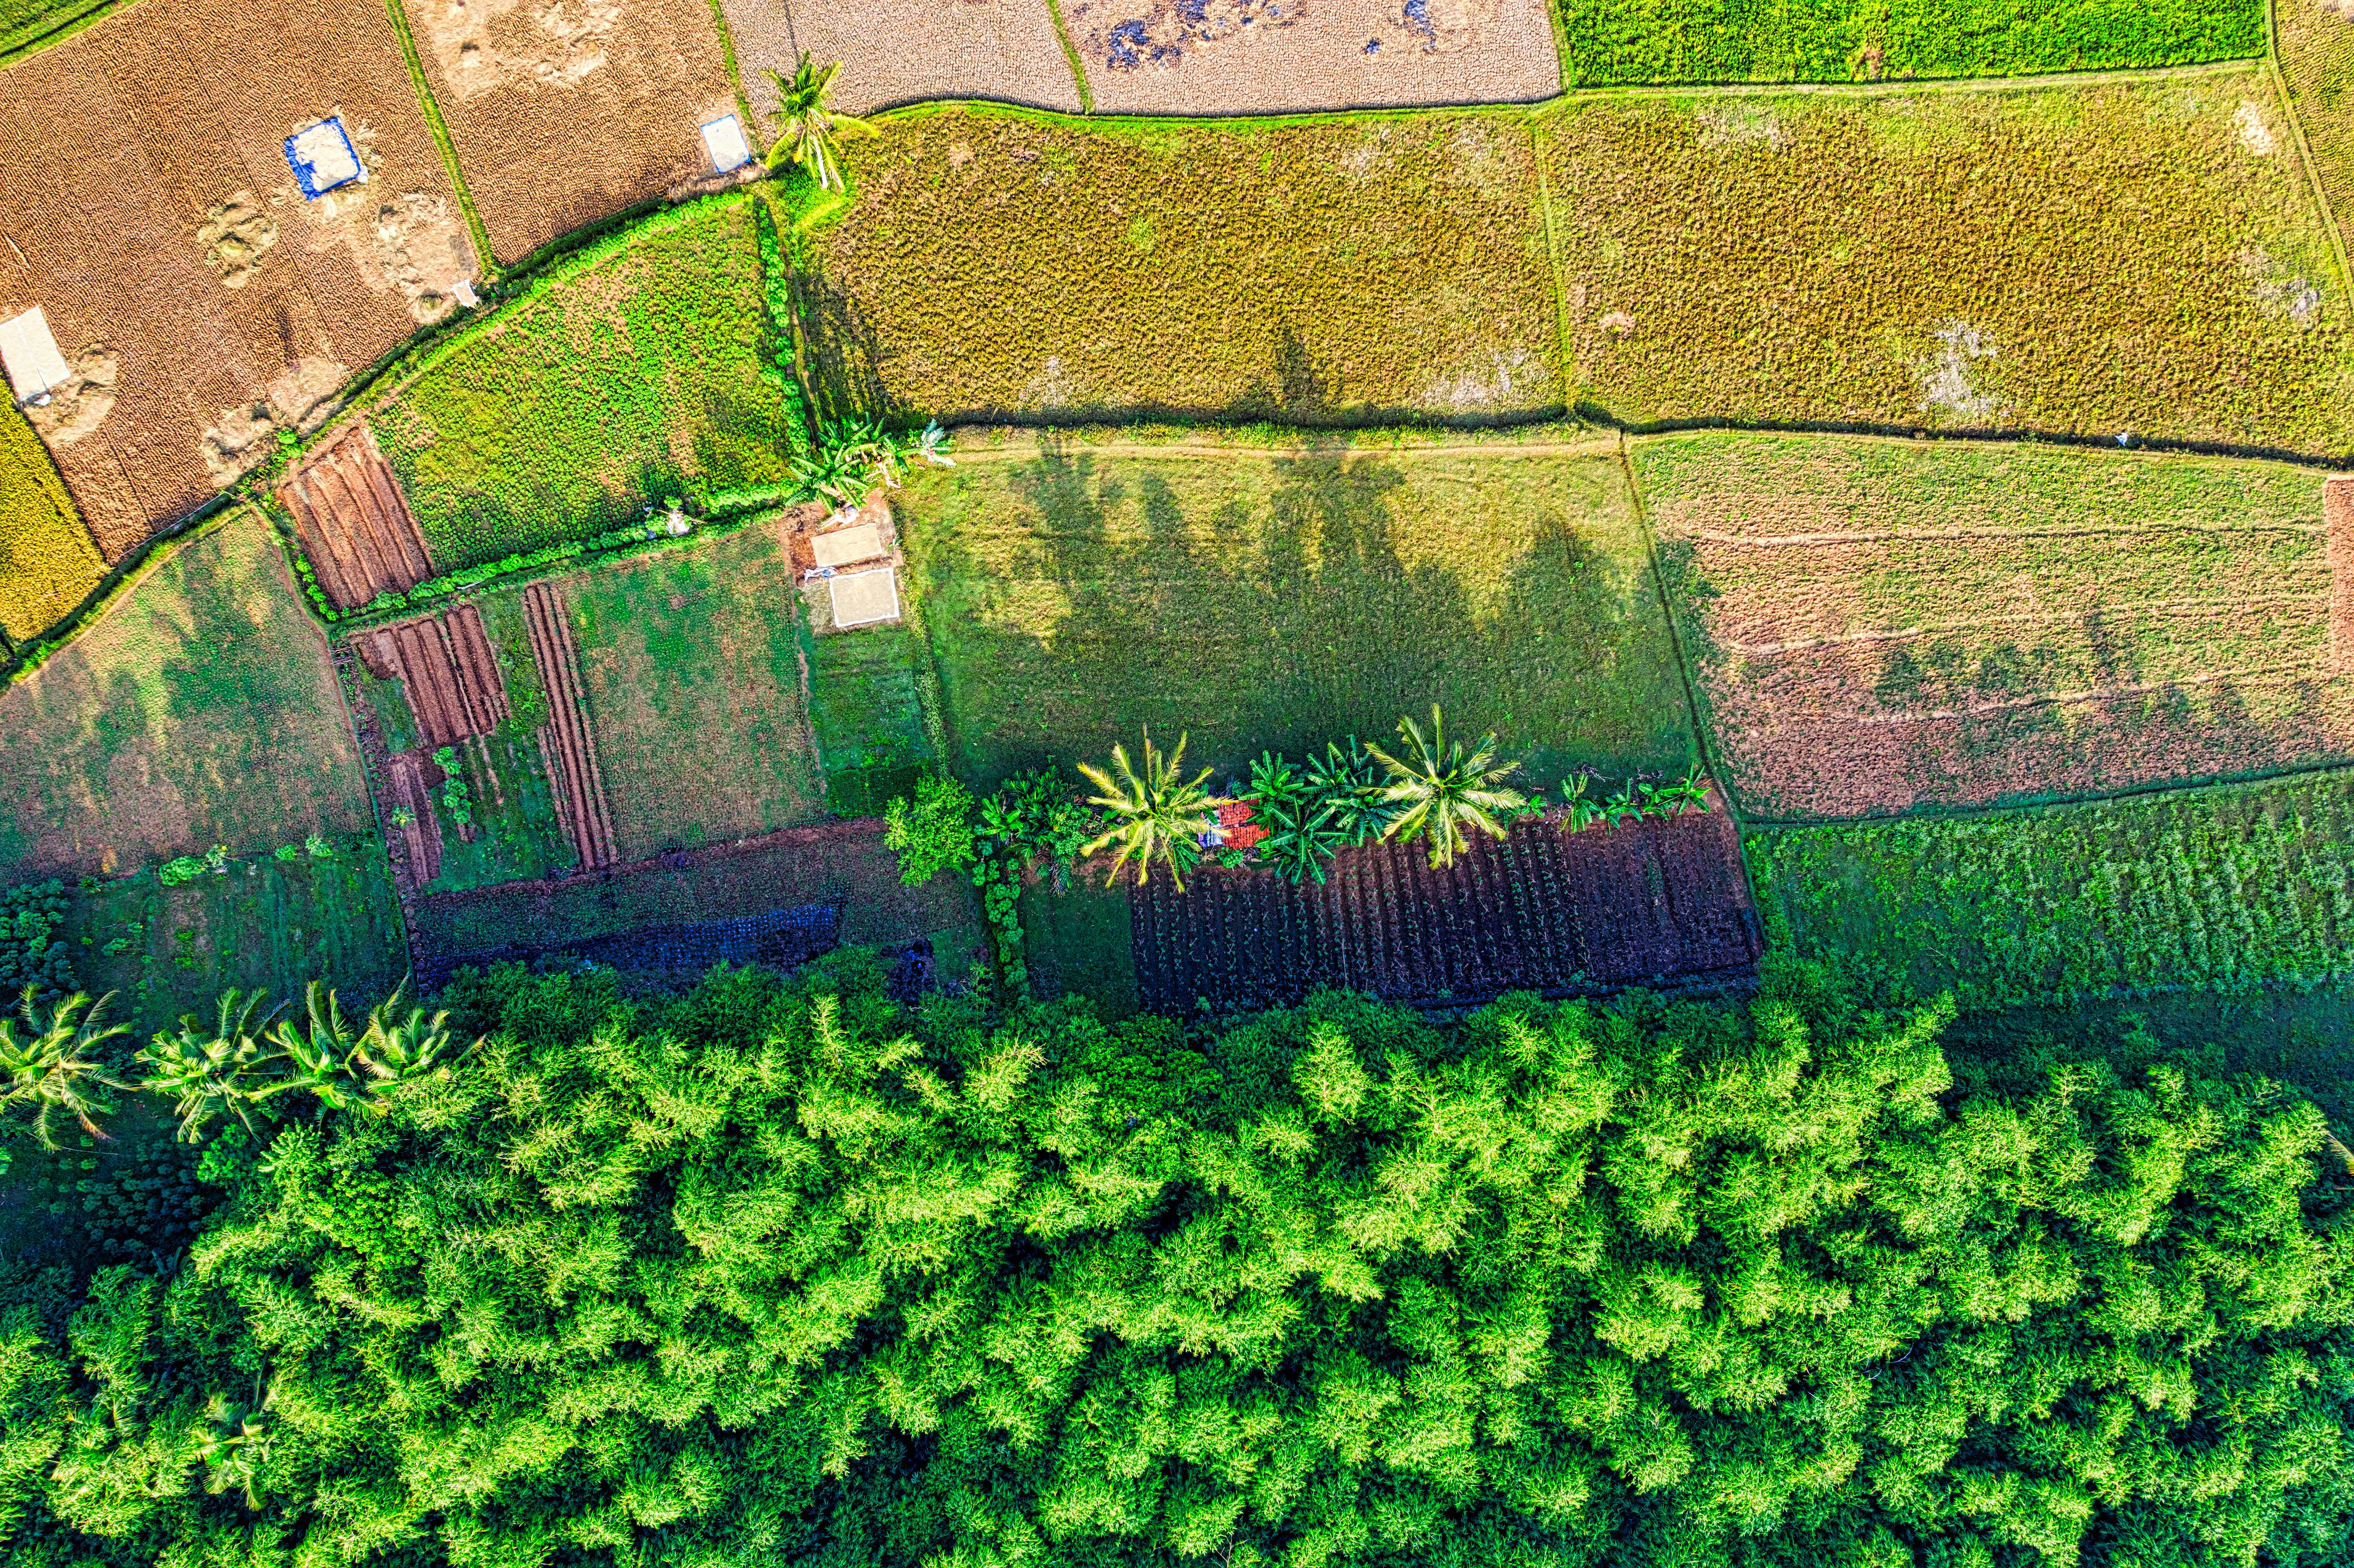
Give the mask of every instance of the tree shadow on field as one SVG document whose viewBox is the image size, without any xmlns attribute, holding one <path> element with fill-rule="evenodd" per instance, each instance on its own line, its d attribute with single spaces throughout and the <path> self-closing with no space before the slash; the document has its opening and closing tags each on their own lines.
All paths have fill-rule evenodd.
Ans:
<svg viewBox="0 0 2354 1568">
<path fill-rule="evenodd" d="M 802 335 L 801 367 L 818 418 L 835 420 L 854 417 L 885 418 L 896 410 L 880 374 L 885 352 L 863 304 L 818 269 L 802 267 L 792 273 L 792 292 Z"/>
<path fill-rule="evenodd" d="M 1400 509 L 1415 503 L 1407 475 L 1396 463 L 1337 447 L 1275 460 L 1266 497 L 1217 490 L 1189 496 L 1146 463 L 1107 463 L 1049 440 L 1038 459 L 1013 466 L 1007 487 L 1031 524 L 1008 558 L 981 561 L 960 534 L 925 554 L 933 638 L 966 771 L 986 780 L 1036 762 L 1098 758 L 1147 727 L 1166 746 L 1188 735 L 1188 763 L 1237 777 L 1262 748 L 1304 757 L 1350 735 L 1388 745 L 1399 720 L 1443 704 L 1449 728 L 1469 737 L 1493 727 L 1509 753 L 1529 758 L 1533 782 L 1550 783 L 1569 767 L 1655 768 L 1688 753 L 1679 692 L 1639 575 L 1598 552 L 1564 517 L 1539 513 L 1507 570 L 1471 579 L 1425 535 L 1403 551 Z M 1670 694 L 1668 759 L 1659 758 L 1648 710 L 1634 721 L 1631 756 L 1622 700 L 1607 687 L 1648 626 L 1661 649 L 1656 684 Z M 1016 631 L 991 599 L 1056 605 L 1050 622 Z"/>
</svg>

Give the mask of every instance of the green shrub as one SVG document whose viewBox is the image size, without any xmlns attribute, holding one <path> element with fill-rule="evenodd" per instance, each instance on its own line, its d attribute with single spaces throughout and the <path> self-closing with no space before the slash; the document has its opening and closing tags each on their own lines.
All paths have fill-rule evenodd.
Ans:
<svg viewBox="0 0 2354 1568">
<path fill-rule="evenodd" d="M 902 883 L 919 886 L 945 871 L 962 870 L 976 855 L 973 821 L 977 803 L 970 789 L 953 778 L 929 772 L 917 780 L 912 796 L 891 800 L 885 811 L 885 843 L 899 856 Z"/>
<path fill-rule="evenodd" d="M 27 985 L 34 987 L 37 1002 L 45 1006 L 76 988 L 66 947 L 60 937 L 69 907 L 62 882 L 52 879 L 17 885 L 0 892 L 0 1014 L 15 1007 Z"/>
</svg>

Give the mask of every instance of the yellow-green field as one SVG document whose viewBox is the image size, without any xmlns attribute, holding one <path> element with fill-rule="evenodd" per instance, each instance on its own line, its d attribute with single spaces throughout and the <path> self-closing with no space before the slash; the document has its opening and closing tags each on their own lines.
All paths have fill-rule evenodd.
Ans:
<svg viewBox="0 0 2354 1568">
<path fill-rule="evenodd" d="M 24 415 L 13 407 L 0 414 L 0 632 L 19 642 L 37 635 L 78 606 L 104 574 L 105 567 L 48 454 Z"/>
</svg>

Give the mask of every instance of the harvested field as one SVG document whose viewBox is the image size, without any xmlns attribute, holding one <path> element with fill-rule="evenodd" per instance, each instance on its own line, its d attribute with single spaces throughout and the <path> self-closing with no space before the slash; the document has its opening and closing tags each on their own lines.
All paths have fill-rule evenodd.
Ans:
<svg viewBox="0 0 2354 1568">
<path fill-rule="evenodd" d="M 408 880 L 403 891 L 412 895 L 440 879 L 443 857 L 443 835 L 427 772 L 434 767 L 425 756 L 414 751 L 401 751 L 389 757 L 385 803 L 387 812 L 403 814 L 393 820 L 392 831 L 400 836 L 405 852 L 402 862 Z"/>
<path fill-rule="evenodd" d="M 422 118 L 386 8 L 368 0 L 324 0 L 294 26 L 266 7 L 132 5 L 6 69 L 0 86 L 0 228 L 24 260 L 0 272 L 0 317 L 39 303 L 78 378 L 35 418 L 106 556 L 118 559 L 159 524 L 196 506 L 271 450 L 278 431 L 315 428 L 349 376 L 451 308 L 455 284 L 477 272 L 439 154 Z M 306 203 L 282 154 L 283 138 L 326 114 L 341 114 L 371 178 Z M 92 178 L 103 179 L 106 199 L 91 201 Z"/>
<path fill-rule="evenodd" d="M 1632 456 L 1693 672 L 1732 785 L 1747 811 L 1774 818 L 1826 817 L 2079 794 L 2280 769 L 2354 756 L 2354 687 L 2340 671 L 2332 599 L 2352 592 L 2324 527 L 2324 475 L 2282 464 L 2020 445 L 1723 433 L 1638 440 Z"/>
<path fill-rule="evenodd" d="M 371 673 L 382 679 L 398 679 L 416 723 L 419 744 L 430 750 L 471 737 L 489 734 L 510 712 L 495 659 L 485 638 L 479 612 L 472 605 L 462 605 L 443 614 L 358 634 L 354 640 Z"/>
<path fill-rule="evenodd" d="M 0 879 L 128 872 L 220 843 L 239 856 L 302 842 L 313 832 L 343 839 L 370 825 L 366 794 L 351 730 L 341 707 L 324 640 L 304 614 L 278 543 L 260 518 L 241 511 L 171 547 L 90 626 L 24 680 L 0 689 Z"/>
<path fill-rule="evenodd" d="M 610 812 L 611 853 L 624 859 L 741 838 L 814 821 L 825 813 L 804 691 L 804 670 L 790 570 L 774 524 L 755 523 L 563 579 L 552 588 L 578 645 L 575 679 Z"/>
<path fill-rule="evenodd" d="M 2343 237 L 2354 220 L 2354 105 L 2347 96 L 2354 87 L 2354 8 L 2332 0 L 2274 0 L 2279 62 L 2302 132 L 2331 212 Z"/>
<path fill-rule="evenodd" d="M 1357 121 L 1205 124 L 1058 122 L 1009 111 L 949 107 L 907 111 L 845 149 L 859 197 L 847 217 L 821 238 L 824 296 L 811 302 L 815 343 L 894 408 L 917 418 L 1066 421 L 1151 409 L 1334 425 L 1410 410 L 1473 419 L 1560 405 L 1555 309 L 1529 133 L 1519 113 L 1439 113 Z"/>
<path fill-rule="evenodd" d="M 1544 117 L 1543 143 L 1562 262 L 1569 379 L 1614 417 L 1634 424 L 1712 418 L 1995 429 L 2190 440 L 2320 454 L 2354 452 L 2354 339 L 2327 238 L 2266 72 L 2255 67 L 2071 89 L 1943 90 L 1909 94 L 1579 98 Z"/>
<path fill-rule="evenodd" d="M 104 576 L 105 567 L 50 458 L 22 415 L 13 408 L 0 414 L 0 650 L 33 638 L 75 609 Z"/>
<path fill-rule="evenodd" d="M 1741 872 L 1737 832 L 1723 813 L 1701 813 L 1567 834 L 1553 824 L 1522 824 L 1501 843 L 1480 835 L 1452 868 L 1434 871 L 1421 847 L 1392 843 L 1341 852 L 1323 884 L 1294 887 L 1269 873 L 1202 868 L 1181 895 L 1163 878 L 1130 891 L 1135 961 L 1141 1002 L 1148 1011 L 1229 1012 L 1289 1003 L 1321 987 L 1346 989 L 1416 1004 L 1476 1004 L 1516 990 L 1570 996 L 1619 988 L 1746 980 L 1760 950 Z"/>
<path fill-rule="evenodd" d="M 1426 0 L 1420 5 L 1319 5 L 1283 0 L 1066 0 L 1063 9 L 1098 111 L 1118 113 L 1211 115 L 1373 106 L 1527 101 L 1551 97 L 1561 89 L 1561 66 L 1546 0 Z"/>
<path fill-rule="evenodd" d="M 418 376 L 369 418 L 440 570 L 455 571 L 567 539 L 585 539 L 638 516 L 658 494 L 776 482 L 788 478 L 782 394 L 761 375 L 769 341 L 749 196 L 714 198 L 663 213 L 536 277 L 522 295 L 430 354 Z"/>
<path fill-rule="evenodd" d="M 511 264 L 555 238 L 712 170 L 698 127 L 737 109 L 706 0 L 586 0 L 577 5 L 466 4 L 466 0 L 408 0 L 406 11 L 430 89 L 449 127 L 472 197 L 500 261 Z"/>
<path fill-rule="evenodd" d="M 278 501 L 294 521 L 297 537 L 328 599 L 340 609 L 355 609 L 386 591 L 407 589 L 436 574 L 424 540 L 394 475 L 366 423 L 355 421 L 345 432 L 316 450 L 278 488 Z"/>
<path fill-rule="evenodd" d="M 1756 81 L 1838 81 L 1942 77 L 2009 76 L 2076 70 L 2176 65 L 2262 55 L 2266 48 L 2264 6 L 2256 0 L 2016 0 L 1994 8 L 1935 0 L 1787 0 L 1766 7 L 1734 0 L 1558 0 L 1565 36 L 1564 74 L 1567 86 Z"/>
<path fill-rule="evenodd" d="M 2002 1007 L 2183 991 L 2249 993 L 2268 986 L 2298 991 L 2354 978 L 2354 771 L 2332 770 L 2266 781 L 2013 811 L 1770 830 L 1752 834 L 1746 848 L 1769 940 L 1892 1001 L 1952 990 L 1964 1008 Z"/>
<path fill-rule="evenodd" d="M 890 945 L 931 938 L 941 973 L 960 979 L 978 947 L 977 917 L 970 885 L 946 876 L 912 889 L 899 883 L 896 857 L 881 844 L 881 821 L 870 819 L 786 830 L 748 840 L 606 868 L 597 873 L 425 897 L 414 908 L 415 934 L 426 969 L 443 973 L 460 955 L 488 952 L 514 943 L 549 948 L 647 930 L 737 919 L 800 906 L 826 906 L 841 912 L 837 938 L 845 945 Z"/>
<path fill-rule="evenodd" d="M 859 115 L 891 105 L 949 98 L 1000 100 L 1076 113 L 1083 106 L 1077 84 L 1055 29 L 1052 9 L 1041 0 L 722 0 L 744 87 L 765 136 L 774 132 L 777 91 L 765 72 L 773 69 L 790 79 L 798 50 L 807 50 L 819 60 L 842 62 L 832 101 L 838 109 Z"/>
<path fill-rule="evenodd" d="M 524 591 L 535 660 L 545 698 L 546 718 L 537 735 L 555 797 L 558 819 L 571 838 L 581 868 L 597 868 L 617 860 L 608 802 L 584 705 L 577 651 L 564 606 L 546 584 L 534 584 Z"/>
<path fill-rule="evenodd" d="M 1443 702 L 1450 726 L 1470 736 L 1491 726 L 1542 785 L 1585 768 L 1612 775 L 1683 771 L 1694 755 L 1682 683 L 1616 445 L 1543 431 L 1420 445 L 1395 437 L 1310 440 L 1268 449 L 1211 434 L 1156 442 L 1124 432 L 960 443 L 958 469 L 911 477 L 896 510 L 941 688 L 952 770 L 982 784 L 1039 761 L 1100 757 L 1149 724 L 1165 740 L 1187 732 L 1191 761 L 1236 772 L 1264 747 L 1298 754 L 1349 734 L 1388 737 L 1399 717 Z"/>
</svg>

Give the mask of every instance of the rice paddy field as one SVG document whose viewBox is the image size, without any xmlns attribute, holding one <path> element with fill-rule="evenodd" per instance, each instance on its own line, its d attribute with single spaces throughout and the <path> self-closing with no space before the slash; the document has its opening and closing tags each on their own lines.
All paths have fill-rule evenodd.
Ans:
<svg viewBox="0 0 2354 1568">
<path fill-rule="evenodd" d="M 106 568 L 48 453 L 23 415 L 13 407 L 0 415 L 0 635 L 8 640 L 0 649 L 35 637 L 78 606 L 101 578 Z"/>
<path fill-rule="evenodd" d="M 1893 1000 L 1951 990 L 1965 1009 L 1985 1010 L 2179 991 L 2226 994 L 2313 991 L 2354 980 L 2354 771 L 2337 769 L 2272 780 L 2015 811 L 1771 829 L 1752 833 L 1745 847 L 1768 941 Z"/>
<path fill-rule="evenodd" d="M 1543 429 L 1522 436 L 1440 444 L 1386 438 L 1254 446 L 1246 435 L 1150 440 L 1110 430 L 960 448 L 959 468 L 910 481 L 898 524 L 939 679 L 953 769 L 983 784 L 1041 760 L 1099 758 L 1148 726 L 1164 744 L 1188 734 L 1188 761 L 1237 771 L 1264 747 L 1299 754 L 1351 733 L 1377 739 L 1437 700 L 1467 736 L 1492 727 L 1540 783 L 1584 768 L 1614 776 L 1684 770 L 1695 755 L 1675 656 L 1616 443 Z"/>
<path fill-rule="evenodd" d="M 258 516 L 241 510 L 167 549 L 97 620 L 25 679 L 0 690 L 0 879 L 127 873 L 219 844 L 238 857 L 302 842 L 313 832 L 342 840 L 373 826 L 353 734 L 338 697 L 324 637 L 305 615 L 279 544 Z"/>
<path fill-rule="evenodd" d="M 2172 65 L 2260 56 L 2266 50 L 2264 6 L 2254 0 L 1556 0 L 1564 34 L 1564 83 L 1568 87 L 1650 83 L 1827 82 L 1914 78 L 1994 76 Z"/>
<path fill-rule="evenodd" d="M 2341 229 L 2354 216 L 2354 111 L 2346 96 L 2354 86 L 2354 13 L 2328 0 L 2274 0 L 2280 68 L 2326 200 Z"/>
<path fill-rule="evenodd" d="M 1720 432 L 1639 439 L 1630 452 L 1716 752 L 1745 811 L 1767 819 L 1826 817 L 2094 793 L 2331 763 L 2354 756 L 2354 695 L 2334 614 L 2333 526 L 2326 474 L 2289 464 L 2031 445 Z M 2354 494 L 2342 496 L 2340 530 L 2354 530 Z"/>
<path fill-rule="evenodd" d="M 529 284 L 527 296 L 452 341 L 429 350 L 416 371 L 369 418 L 379 445 L 397 473 L 438 568 L 453 571 L 560 541 L 590 537 L 640 514 L 655 498 L 685 491 L 778 482 L 787 476 L 781 394 L 759 374 L 775 342 L 766 313 L 749 200 L 727 196 L 673 209 L 553 268 Z"/>
<path fill-rule="evenodd" d="M 1905 93 L 1573 97 L 1543 119 L 1542 154 L 1561 266 L 1566 381 L 1596 407 L 1633 426 L 1705 419 L 2001 429 L 2185 440 L 2317 454 L 2354 452 L 2354 372 L 2344 287 L 2286 122 L 2262 66 L 2062 88 L 1947 89 Z"/>
</svg>

